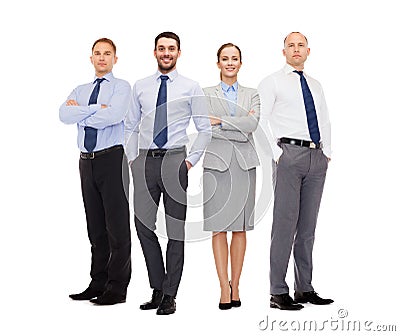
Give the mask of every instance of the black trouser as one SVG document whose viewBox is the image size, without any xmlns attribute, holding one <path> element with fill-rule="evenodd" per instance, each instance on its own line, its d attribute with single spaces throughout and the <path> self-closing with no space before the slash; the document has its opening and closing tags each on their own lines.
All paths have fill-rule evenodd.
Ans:
<svg viewBox="0 0 400 336">
<path fill-rule="evenodd" d="M 127 288 L 131 277 L 131 242 L 128 195 L 129 181 L 129 173 L 127 163 L 122 146 L 93 159 L 80 159 L 79 166 L 80 171 L 82 192 L 86 215 L 88 235 L 91 245 L 92 258 L 90 275 L 92 279 L 89 287 L 101 290 L 108 289 L 119 294 L 126 295 Z"/>
<path fill-rule="evenodd" d="M 187 153 L 183 150 L 160 157 L 152 157 L 142 151 L 131 166 L 134 185 L 135 226 L 145 259 L 151 288 L 162 290 L 165 294 L 176 296 L 183 269 L 184 257 L 184 249 L 186 209 L 187 204 L 186 197 L 186 191 L 188 183 L 187 170 L 185 159 Z M 166 267 L 164 267 L 163 256 L 157 235 L 155 234 L 157 214 L 161 194 L 163 194 L 163 199 L 168 240 L 166 255 Z"/>
</svg>

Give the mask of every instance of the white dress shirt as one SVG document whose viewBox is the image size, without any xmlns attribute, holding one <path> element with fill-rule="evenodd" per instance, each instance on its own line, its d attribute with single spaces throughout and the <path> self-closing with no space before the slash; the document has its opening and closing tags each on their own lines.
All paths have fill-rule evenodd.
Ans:
<svg viewBox="0 0 400 336">
<path fill-rule="evenodd" d="M 265 131 L 273 153 L 273 158 L 277 161 L 282 153 L 282 149 L 277 144 L 279 139 L 283 137 L 311 141 L 307 122 L 307 118 L 299 75 L 293 72 L 294 68 L 287 64 L 282 69 L 272 74 L 261 81 L 258 88 L 261 104 L 260 126 Z M 327 157 L 331 158 L 331 127 L 326 103 L 322 87 L 318 81 L 304 73 L 306 79 L 314 100 L 321 138 L 322 150 Z"/>
<path fill-rule="evenodd" d="M 211 139 L 211 127 L 208 115 L 208 107 L 202 90 L 198 83 L 178 74 L 176 70 L 166 74 L 169 78 L 167 81 L 167 114 L 168 140 L 163 148 L 169 149 L 184 146 L 189 142 L 188 136 L 186 130 L 189 125 L 191 117 L 198 132 L 195 140 L 186 159 L 193 165 L 197 163 Z M 133 86 L 132 101 L 125 122 L 125 134 L 126 152 L 128 161 L 134 160 L 138 154 L 138 149 L 151 149 L 158 148 L 153 141 L 153 133 L 156 105 L 158 93 L 161 81 L 160 76 L 162 75 L 158 70 L 157 73 L 146 78 L 137 81 Z"/>
</svg>

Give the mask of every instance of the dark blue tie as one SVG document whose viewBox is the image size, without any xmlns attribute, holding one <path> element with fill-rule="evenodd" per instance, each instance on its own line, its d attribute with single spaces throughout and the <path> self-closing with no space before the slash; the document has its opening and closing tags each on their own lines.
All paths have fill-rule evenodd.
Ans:
<svg viewBox="0 0 400 336">
<path fill-rule="evenodd" d="M 170 77 L 163 75 L 160 76 L 161 82 L 158 94 L 156 106 L 156 110 L 154 123 L 153 136 L 153 142 L 161 149 L 167 142 L 168 131 L 167 126 L 167 81 Z"/>
<path fill-rule="evenodd" d="M 299 71 L 295 70 L 294 72 L 300 76 L 300 79 L 304 102 L 306 111 L 308 127 L 311 139 L 316 144 L 320 144 L 320 135 L 317 116 L 313 98 L 310 90 L 306 80 L 304 76 L 303 71 Z"/>
<path fill-rule="evenodd" d="M 92 152 L 96 145 L 97 141 L 97 129 L 87 126 L 86 125 L 85 130 L 84 146 L 88 152 Z M 93 90 L 89 99 L 89 104 L 87 105 L 97 104 L 97 99 L 99 94 L 100 88 L 100 84 L 106 79 L 104 78 L 98 78 L 96 80 L 95 79 L 96 85 Z"/>
</svg>

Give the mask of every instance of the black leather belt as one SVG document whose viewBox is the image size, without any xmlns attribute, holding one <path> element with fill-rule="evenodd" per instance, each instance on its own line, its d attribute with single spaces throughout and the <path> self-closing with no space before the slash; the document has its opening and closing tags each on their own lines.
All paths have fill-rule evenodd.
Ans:
<svg viewBox="0 0 400 336">
<path fill-rule="evenodd" d="M 313 149 L 319 149 L 322 147 L 320 142 L 318 145 L 311 141 L 295 139 L 287 138 L 283 137 L 285 138 L 280 138 L 279 141 L 281 143 L 290 144 L 305 147 Z"/>
<path fill-rule="evenodd" d="M 183 153 L 186 151 L 186 147 L 184 146 L 181 147 L 168 149 L 162 149 L 164 148 L 158 149 L 139 149 L 139 153 L 142 154 L 155 158 L 163 157 L 166 155 L 174 154 Z"/>
<path fill-rule="evenodd" d="M 90 153 L 81 152 L 80 154 L 80 158 L 84 160 L 91 160 L 96 158 L 97 157 L 105 154 L 119 149 L 123 149 L 123 146 L 121 145 L 116 145 L 102 150 Z"/>
</svg>

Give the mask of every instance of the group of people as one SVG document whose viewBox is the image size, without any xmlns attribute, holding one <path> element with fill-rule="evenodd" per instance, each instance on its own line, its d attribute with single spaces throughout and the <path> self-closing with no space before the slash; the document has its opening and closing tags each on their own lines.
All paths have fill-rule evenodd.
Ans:
<svg viewBox="0 0 400 336">
<path fill-rule="evenodd" d="M 217 53 L 217 65 L 220 71 L 220 84 L 202 89 L 198 83 L 179 74 L 175 66 L 181 53 L 179 36 L 172 32 L 164 32 L 155 37 L 154 54 L 158 67 L 156 74 L 137 81 L 132 88 L 128 82 L 113 76 L 112 69 L 118 59 L 114 42 L 106 37 L 94 42 L 90 59 L 95 69 L 95 81 L 76 87 L 59 109 L 60 120 L 67 124 L 77 124 L 81 186 L 91 250 L 90 284 L 83 292 L 69 295 L 72 300 L 87 300 L 98 305 L 111 305 L 125 302 L 131 275 L 131 241 L 129 201 L 129 169 L 133 179 L 133 203 L 135 228 L 145 259 L 152 295 L 151 300 L 139 306 L 143 310 L 155 309 L 158 315 L 169 315 L 176 311 L 175 300 L 183 271 L 188 173 L 204 154 L 203 197 L 204 231 L 212 231 L 212 246 L 221 292 L 218 307 L 222 310 L 240 307 L 239 284 L 246 248 L 246 231 L 254 229 L 256 185 L 256 167 L 260 164 L 253 135 L 260 122 L 271 145 L 273 159 L 274 205 L 270 252 L 270 307 L 286 310 L 300 310 L 303 303 L 328 304 L 334 300 L 321 298 L 312 287 L 312 254 L 317 217 L 327 169 L 331 154 L 329 117 L 321 85 L 302 71 L 310 51 L 306 37 L 297 31 L 285 37 L 283 53 L 287 61 L 283 69 L 265 78 L 257 89 L 244 87 L 238 83 L 238 73 L 242 64 L 242 55 L 239 47 L 231 43 L 222 44 Z M 157 213 L 162 194 L 168 240 L 165 263 L 156 232 Z M 289 261 L 293 249 L 295 270 L 294 300 L 289 294 L 289 288 L 285 280 Z M 197 131 L 196 137 L 189 149 L 187 129 L 192 119 Z M 229 244 L 227 235 L 228 231 L 233 235 Z"/>
</svg>

